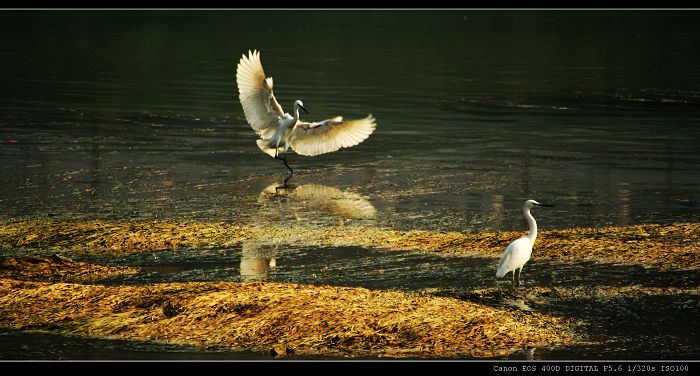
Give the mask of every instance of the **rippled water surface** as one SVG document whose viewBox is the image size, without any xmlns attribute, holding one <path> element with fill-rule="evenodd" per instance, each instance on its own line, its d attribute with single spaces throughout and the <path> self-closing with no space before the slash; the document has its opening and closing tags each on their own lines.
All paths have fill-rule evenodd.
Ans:
<svg viewBox="0 0 700 376">
<path fill-rule="evenodd" d="M 526 229 L 519 208 L 527 197 L 557 205 L 535 213 L 541 229 L 697 221 L 700 210 L 700 69 L 697 63 L 700 38 L 700 13 L 689 11 L 12 11 L 0 11 L 2 60 L 0 66 L 0 219 L 14 218 L 191 220 L 280 225 L 303 222 L 322 227 L 356 221 L 381 227 L 472 232 Z M 93 259 L 101 263 L 143 266 L 145 272 L 108 283 L 143 283 L 200 280 L 268 280 L 415 290 L 428 288 L 463 289 L 494 287 L 493 260 L 383 251 L 360 248 L 317 249 L 253 243 L 233 248 Z M 302 99 L 310 113 L 304 119 L 319 120 L 338 115 L 353 119 L 372 113 L 379 123 L 375 134 L 358 146 L 318 157 L 289 156 L 296 173 L 288 193 L 275 190 L 288 173 L 284 165 L 257 150 L 254 131 L 247 125 L 237 96 L 234 71 L 241 53 L 260 48 L 266 73 L 275 78 L 275 96 L 288 111 L 294 99 Z M 697 287 L 698 277 L 628 266 L 551 265 L 533 260 L 523 275 L 531 283 L 544 286 L 589 284 Z M 698 341 L 674 333 L 666 349 L 619 345 L 640 338 L 633 334 L 605 351 L 599 347 L 536 354 L 550 358 L 643 357 L 689 358 L 698 355 Z M 680 324 L 697 331 L 697 318 L 688 318 Z M 612 316 L 596 310 L 600 323 Z M 154 349 L 152 357 L 171 351 Z M 118 349 L 104 356 L 122 357 Z"/>
<path fill-rule="evenodd" d="M 700 174 L 700 73 L 694 59 L 699 36 L 696 12 L 511 12 L 482 11 L 382 12 L 186 11 L 108 11 L 23 12 L 3 11 L 0 72 L 0 93 L 1 217 L 54 217 L 165 218 L 238 221 L 257 207 L 256 198 L 265 187 L 284 178 L 286 168 L 257 150 L 254 131 L 246 124 L 237 96 L 235 69 L 239 56 L 249 49 L 260 48 L 266 73 L 275 78 L 277 98 L 288 111 L 293 100 L 303 98 L 311 120 L 340 115 L 350 118 L 374 114 L 379 121 L 376 133 L 359 146 L 316 157 L 293 156 L 297 184 L 319 184 L 360 194 L 377 208 L 377 221 L 399 227 L 475 231 L 523 228 L 518 209 L 524 197 L 557 204 L 558 209 L 539 218 L 544 228 L 693 220 L 698 214 Z M 292 16 L 299 20 L 297 28 L 283 27 L 279 21 Z"/>
</svg>

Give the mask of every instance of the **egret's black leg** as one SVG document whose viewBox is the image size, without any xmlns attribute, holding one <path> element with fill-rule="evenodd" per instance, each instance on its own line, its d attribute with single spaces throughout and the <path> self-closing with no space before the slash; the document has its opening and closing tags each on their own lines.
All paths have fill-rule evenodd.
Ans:
<svg viewBox="0 0 700 376">
<path fill-rule="evenodd" d="M 287 189 L 288 187 L 288 182 L 291 178 L 292 177 L 294 172 L 292 168 L 289 166 L 285 154 L 282 158 L 278 155 L 276 155 L 275 158 L 283 161 L 284 165 L 289 169 L 290 173 L 285 179 L 283 185 L 279 187 L 276 187 L 276 190 L 283 189 Z"/>
<path fill-rule="evenodd" d="M 518 286 L 522 285 L 521 284 L 521 276 L 523 267 L 521 267 L 520 269 L 519 267 L 518 276 Z"/>
<path fill-rule="evenodd" d="M 288 185 L 288 182 L 292 177 L 294 175 L 290 174 L 284 180 L 282 185 L 275 188 L 277 194 L 277 191 L 281 190 L 285 190 L 289 189 L 294 187 L 290 185 Z"/>
<path fill-rule="evenodd" d="M 276 194 L 277 194 L 279 190 L 284 190 L 285 192 L 284 191 L 285 195 L 287 192 L 286 192 L 289 187 L 287 184 L 287 180 L 290 178 L 288 176 L 288 178 L 284 180 L 284 184 L 280 186 L 275 187 L 275 190 Z"/>
<path fill-rule="evenodd" d="M 291 179 L 293 175 L 291 174 L 286 178 L 285 178 L 283 186 L 285 188 L 289 187 L 288 186 L 287 182 Z"/>
<path fill-rule="evenodd" d="M 517 296 L 517 291 L 515 283 L 515 274 L 517 269 L 514 269 L 512 273 L 512 282 L 511 291 L 514 298 Z"/>
<path fill-rule="evenodd" d="M 290 172 L 290 177 L 294 172 L 290 166 L 289 166 L 286 158 L 286 154 L 284 157 L 280 157 L 279 155 L 276 155 L 275 158 L 283 161 L 284 165 L 288 168 Z"/>
</svg>

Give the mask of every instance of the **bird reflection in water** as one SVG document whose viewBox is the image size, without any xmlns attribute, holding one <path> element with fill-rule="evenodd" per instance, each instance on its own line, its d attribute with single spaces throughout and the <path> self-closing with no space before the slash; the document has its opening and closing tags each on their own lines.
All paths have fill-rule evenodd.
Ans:
<svg viewBox="0 0 700 376">
<path fill-rule="evenodd" d="M 262 207 L 258 217 L 260 222 L 270 221 L 279 222 L 279 215 L 291 215 L 291 220 L 317 227 L 320 222 L 331 220 L 336 225 L 344 226 L 348 220 L 371 220 L 375 218 L 377 213 L 375 207 L 358 193 L 341 190 L 337 188 L 316 184 L 307 184 L 296 187 L 290 186 L 280 189 L 278 183 L 267 186 L 260 194 L 258 200 Z M 270 273 L 275 271 L 278 261 L 276 256 L 280 247 L 285 245 L 262 240 L 243 241 L 240 265 L 240 275 L 242 281 L 264 281 L 269 279 Z M 293 233 L 287 241 L 294 242 Z"/>
<path fill-rule="evenodd" d="M 346 221 L 354 219 L 372 219 L 376 217 L 377 211 L 373 205 L 359 194 L 354 192 L 342 191 L 338 188 L 317 184 L 307 184 L 296 187 L 290 186 L 280 190 L 278 184 L 273 184 L 263 189 L 257 200 L 262 204 L 273 202 L 275 198 L 283 197 L 284 212 L 292 214 L 296 220 L 307 219 L 311 218 L 315 220 L 334 219 L 341 225 Z"/>
<path fill-rule="evenodd" d="M 271 270 L 276 269 L 276 260 L 275 256 L 277 246 L 258 241 L 247 241 L 242 243 L 242 251 L 240 265 L 240 273 L 241 281 L 264 281 L 268 279 Z"/>
<path fill-rule="evenodd" d="M 534 353 L 536 349 L 535 347 L 528 347 L 525 352 L 526 360 L 534 360 Z"/>
</svg>

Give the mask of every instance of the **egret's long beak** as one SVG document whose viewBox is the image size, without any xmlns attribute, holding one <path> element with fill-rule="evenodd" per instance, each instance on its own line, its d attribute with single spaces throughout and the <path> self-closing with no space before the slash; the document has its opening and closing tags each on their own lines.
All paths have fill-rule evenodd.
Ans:
<svg viewBox="0 0 700 376">
<path fill-rule="evenodd" d="M 299 105 L 299 109 L 300 107 L 304 112 L 308 114 L 309 112 L 301 105 Z"/>
<path fill-rule="evenodd" d="M 555 207 L 554 205 L 544 204 L 535 204 L 538 206 L 551 207 Z"/>
</svg>

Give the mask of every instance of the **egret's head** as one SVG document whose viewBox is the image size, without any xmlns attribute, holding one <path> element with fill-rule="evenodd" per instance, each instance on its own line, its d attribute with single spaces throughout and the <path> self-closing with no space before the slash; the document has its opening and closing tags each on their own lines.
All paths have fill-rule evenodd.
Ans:
<svg viewBox="0 0 700 376">
<path fill-rule="evenodd" d="M 528 200 L 524 202 L 524 207 L 530 209 L 536 206 L 553 207 L 553 205 L 543 204 L 542 204 L 535 200 Z"/>
<path fill-rule="evenodd" d="M 309 113 L 308 112 L 305 108 L 302 101 L 301 100 L 297 100 L 294 102 L 294 106 L 299 108 L 303 110 L 305 113 Z"/>
</svg>

